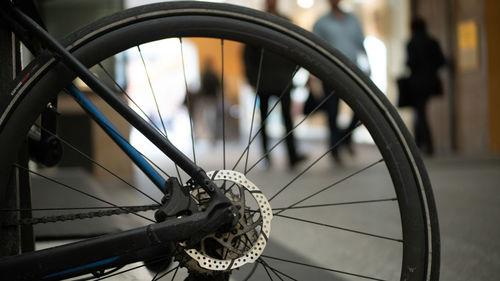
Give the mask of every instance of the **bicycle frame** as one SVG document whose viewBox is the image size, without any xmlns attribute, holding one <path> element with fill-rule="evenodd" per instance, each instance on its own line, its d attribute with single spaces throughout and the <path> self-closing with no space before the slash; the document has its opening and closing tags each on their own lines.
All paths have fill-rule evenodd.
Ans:
<svg viewBox="0 0 500 281">
<path fill-rule="evenodd" d="M 4 258 L 0 262 L 0 272 L 9 279 L 24 280 L 42 279 L 47 280 L 57 280 L 100 271 L 104 269 L 117 267 L 134 262 L 171 254 L 173 244 L 180 241 L 195 243 L 204 236 L 228 224 L 234 224 L 237 213 L 231 203 L 208 177 L 205 172 L 180 151 L 175 146 L 117 97 L 81 63 L 34 21 L 17 8 L 9 1 L 1 1 L 0 14 L 13 32 L 21 38 L 27 38 L 26 34 L 32 35 L 34 43 L 41 43 L 52 55 L 72 71 L 134 127 L 147 137 L 167 156 L 183 170 L 201 187 L 211 196 L 211 201 L 207 210 L 186 217 L 178 218 L 140 228 L 61 246 L 45 250 Z M 66 89 L 84 109 L 151 180 L 160 190 L 165 191 L 165 180 L 118 132 L 115 128 L 78 88 L 71 83 Z"/>
</svg>

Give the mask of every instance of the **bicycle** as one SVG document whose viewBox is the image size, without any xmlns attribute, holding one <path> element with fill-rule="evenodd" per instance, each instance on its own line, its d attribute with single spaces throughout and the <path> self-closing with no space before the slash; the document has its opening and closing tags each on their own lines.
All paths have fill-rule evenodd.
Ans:
<svg viewBox="0 0 500 281">
<path fill-rule="evenodd" d="M 437 217 L 430 183 L 418 151 L 397 112 L 386 98 L 367 77 L 337 51 L 309 33 L 282 19 L 242 7 L 211 3 L 189 2 L 168 2 L 129 9 L 104 18 L 72 34 L 59 44 L 31 19 L 7 0 L 0 4 L 2 17 L 27 46 L 43 45 L 38 55 L 13 82 L 12 89 L 0 105 L 0 190 L 6 197 L 17 173 L 24 172 L 58 185 L 81 191 L 49 176 L 43 168 L 33 169 L 16 161 L 24 142 L 29 141 L 39 144 L 30 157 L 45 166 L 57 165 L 62 146 L 77 150 L 56 134 L 57 96 L 70 95 L 162 193 L 163 198 L 153 198 L 136 189 L 155 203 L 147 206 L 122 206 L 97 198 L 105 211 L 21 220 L 18 214 L 23 209 L 7 210 L 16 220 L 2 222 L 2 231 L 26 224 L 89 218 L 127 213 L 143 217 L 148 225 L 52 248 L 0 258 L 2 277 L 11 280 L 59 280 L 74 277 L 103 279 L 117 274 L 124 265 L 142 261 L 145 265 L 174 260 L 177 264 L 155 279 L 184 270 L 190 280 L 218 280 L 263 278 L 301 280 L 313 276 L 317 279 L 348 278 L 378 280 L 437 280 L 439 276 L 439 235 Z M 260 170 L 258 164 L 265 158 L 249 148 L 259 133 L 253 125 L 257 100 L 253 99 L 253 111 L 248 135 L 239 157 L 230 160 L 229 144 L 222 142 L 220 162 L 207 172 L 198 166 L 192 116 L 189 120 L 191 143 L 188 151 L 182 151 L 171 143 L 163 120 L 160 126 L 114 92 L 128 93 L 115 81 L 108 85 L 89 71 L 91 67 L 104 69 L 102 62 L 115 55 L 167 38 L 178 39 L 182 54 L 183 38 L 202 37 L 220 41 L 222 66 L 224 63 L 224 43 L 235 41 L 260 47 L 262 59 L 266 52 L 277 53 L 297 65 L 284 92 L 290 87 L 297 70 L 304 68 L 335 90 L 325 96 L 337 95 L 350 107 L 360 120 L 357 127 L 366 127 L 378 149 L 375 160 L 352 172 L 347 169 L 334 169 L 326 173 L 315 170 L 337 144 L 318 153 L 317 144 L 308 153 L 317 157 L 292 175 L 276 169 Z M 172 161 L 176 176 L 172 176 L 130 143 L 108 118 L 72 82 L 76 77 L 80 78 L 112 108 Z M 371 180 L 345 186 L 354 176 L 371 172 L 378 181 Z M 320 198 L 335 188 L 343 201 L 323 203 Z M 138 212 L 155 210 L 155 220 Z M 143 91 L 157 99 L 150 83 Z M 333 225 L 334 220 L 352 223 L 351 227 Z M 337 206 L 343 206 L 350 217 L 343 217 Z M 355 199 L 348 197 L 358 194 L 373 196 Z M 312 113 L 304 116 L 294 129 L 308 119 Z M 279 251 L 293 258 L 274 256 Z M 397 226 L 386 224 L 388 220 L 400 222 Z M 382 215 L 374 225 L 372 215 Z M 393 186 L 388 189 L 378 188 L 386 184 Z M 76 209 L 93 209 L 76 205 Z M 306 239 L 313 233 L 315 239 Z M 112 167 L 105 170 L 113 174 Z M 237 163 L 232 167 L 229 160 Z M 224 105 L 224 94 L 220 102 Z"/>
</svg>

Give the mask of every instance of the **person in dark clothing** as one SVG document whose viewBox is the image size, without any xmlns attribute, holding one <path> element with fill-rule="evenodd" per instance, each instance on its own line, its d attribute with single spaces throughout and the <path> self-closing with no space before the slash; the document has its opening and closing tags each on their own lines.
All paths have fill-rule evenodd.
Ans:
<svg viewBox="0 0 500 281">
<path fill-rule="evenodd" d="M 201 90 L 202 92 L 205 96 L 214 98 L 217 97 L 221 87 L 220 83 L 220 79 L 214 70 L 213 63 L 211 60 L 207 60 L 206 65 L 202 73 L 201 78 Z"/>
<path fill-rule="evenodd" d="M 201 93 L 201 106 L 200 110 L 203 126 L 206 128 L 213 145 L 216 141 L 216 140 L 222 137 L 221 119 L 223 115 L 222 110 L 218 110 L 218 105 L 217 101 L 220 96 L 221 86 L 221 82 L 219 76 L 215 72 L 212 60 L 209 59 L 205 61 L 205 66 L 202 72 L 201 77 L 200 93 Z"/>
<path fill-rule="evenodd" d="M 434 154 L 434 149 L 429 125 L 427 117 L 427 102 L 430 97 L 442 94 L 442 85 L 438 73 L 438 69 L 446 63 L 444 56 L 437 41 L 428 34 L 425 22 L 419 18 L 414 18 L 411 23 L 412 36 L 407 45 L 407 57 L 408 55 L 407 65 L 411 71 L 410 80 L 410 84 L 412 91 L 413 106 L 415 110 L 415 122 L 414 133 L 417 144 L 421 151 L 429 155 Z"/>
<path fill-rule="evenodd" d="M 262 146 L 269 165 L 270 159 L 268 152 L 268 137 L 266 131 L 266 120 L 269 108 L 269 100 L 272 95 L 280 98 L 282 115 L 285 125 L 287 135 L 285 139 L 289 158 L 289 166 L 293 167 L 299 162 L 305 159 L 304 155 L 299 155 L 296 150 L 294 134 L 292 132 L 293 124 L 291 116 L 291 102 L 290 91 L 293 86 L 292 79 L 297 67 L 293 63 L 270 51 L 247 45 L 244 49 L 244 54 L 245 70 L 248 82 L 255 90 L 259 98 L 259 102 L 261 119 L 261 126 Z M 284 18 L 283 16 L 278 13 L 276 8 L 277 4 L 277 0 L 266 0 L 266 11 Z M 262 66 L 261 63 L 261 55 L 262 57 Z"/>
</svg>

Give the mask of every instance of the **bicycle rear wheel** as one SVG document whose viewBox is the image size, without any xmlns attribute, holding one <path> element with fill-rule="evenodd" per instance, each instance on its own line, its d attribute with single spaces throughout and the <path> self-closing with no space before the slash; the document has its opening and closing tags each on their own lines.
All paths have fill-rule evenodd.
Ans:
<svg viewBox="0 0 500 281">
<path fill-rule="evenodd" d="M 260 280 L 265 278 L 301 280 L 315 275 L 315 279 L 437 280 L 439 275 L 439 235 L 435 208 L 430 183 L 416 148 L 396 111 L 382 93 L 361 72 L 334 49 L 305 31 L 281 19 L 245 8 L 218 4 L 181 2 L 158 4 L 131 9 L 103 19 L 69 36 L 65 41 L 67 48 L 81 61 L 95 72 L 123 97 L 128 96 L 128 103 L 206 171 L 233 170 L 244 176 L 258 187 L 272 207 L 274 216 L 268 245 L 255 261 L 256 269 L 249 263 L 229 273 L 236 279 Z M 258 121 L 258 99 L 255 95 L 236 94 L 224 85 L 242 77 L 241 62 L 226 61 L 230 51 L 243 51 L 245 44 L 257 50 L 258 71 L 254 91 L 276 77 L 264 68 L 267 54 L 278 54 L 294 67 L 289 80 L 276 95 L 282 103 L 297 75 L 305 70 L 316 77 L 329 89 L 309 112 L 298 117 L 292 129 L 302 151 L 310 157 L 305 161 L 290 161 L 294 169 L 288 169 L 285 161 L 279 160 L 270 166 L 264 164 L 270 156 L 280 159 L 286 138 L 274 133 L 279 130 L 266 129 L 274 138 L 272 147 L 262 152 L 256 140 L 265 129 L 260 129 L 262 123 L 270 127 L 280 123 L 272 121 L 275 106 Z M 15 164 L 19 148 L 31 127 L 44 131 L 37 119 L 50 101 L 59 95 L 59 103 L 67 98 L 61 92 L 75 77 L 66 67 L 49 57 L 40 57 L 24 71 L 30 76 L 14 89 L 0 118 L 0 191 L 5 192 L 14 169 L 28 170 L 38 183 L 42 177 L 57 185 L 54 174 L 66 170 L 23 167 Z M 186 70 L 187 53 L 193 44 L 200 46 L 217 45 L 217 59 L 224 88 L 216 100 L 214 108 L 220 111 L 217 126 L 213 127 L 193 109 L 195 96 L 187 95 L 187 107 L 183 107 L 185 95 L 174 95 L 174 82 L 180 82 L 180 92 L 192 90 L 191 73 Z M 356 126 L 346 129 L 337 142 L 318 141 L 310 137 L 314 132 L 317 113 L 335 97 L 346 103 L 360 121 Z M 331 163 L 331 154 L 356 130 L 370 134 L 365 144 L 355 145 L 362 157 L 339 166 Z M 176 176 L 186 183 L 187 176 L 153 148 L 133 129 L 130 135 L 137 148 L 169 176 Z M 217 274 L 218 270 L 203 268 L 200 262 L 178 253 L 177 266 L 188 269 L 187 275 L 199 277 L 226 279 L 228 274 Z M 128 59 L 128 88 L 112 77 L 107 62 Z M 125 171 L 117 181 L 149 193 L 151 184 L 136 171 L 130 180 L 130 171 Z M 212 146 L 200 140 L 200 130 L 211 133 L 220 130 L 221 141 Z M 246 190 L 240 189 L 230 195 L 236 202 Z M 126 121 L 110 116 L 124 125 L 122 135 L 128 135 Z M 77 150 L 60 136 L 67 151 Z M 173 77 L 169 84 L 158 86 L 166 81 L 166 72 Z M 161 200 L 159 192 L 148 195 L 153 200 Z M 173 60 L 180 72 L 168 70 Z M 101 164 L 86 154 L 92 166 Z M 260 233 L 266 227 L 261 223 L 254 232 Z M 214 255 L 219 255 L 222 245 L 215 246 Z M 149 107 L 142 102 L 148 99 L 154 102 Z M 239 99 L 239 107 L 227 107 Z M 116 161 L 107 171 L 117 170 Z M 102 112 L 113 112 L 103 104 Z M 155 51 L 164 48 L 168 54 Z M 229 181 L 222 180 L 221 189 Z M 88 172 L 84 176 L 89 177 L 96 173 Z M 235 129 L 247 131 L 236 134 Z"/>
</svg>

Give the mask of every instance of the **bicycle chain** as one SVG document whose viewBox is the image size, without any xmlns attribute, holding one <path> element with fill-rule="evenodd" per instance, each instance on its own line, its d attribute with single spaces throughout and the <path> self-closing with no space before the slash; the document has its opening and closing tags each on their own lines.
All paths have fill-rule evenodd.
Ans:
<svg viewBox="0 0 500 281">
<path fill-rule="evenodd" d="M 36 218 L 28 218 L 20 219 L 16 221 L 12 222 L 8 222 L 1 224 L 4 226 L 8 226 L 29 225 L 49 223 L 67 221 L 86 219 L 116 215 L 127 214 L 146 211 L 155 210 L 159 209 L 160 205 L 146 205 L 144 206 L 122 207 L 117 207 L 117 209 L 109 210 L 104 210 L 91 212 L 72 214 L 52 216 L 47 216 Z"/>
</svg>

